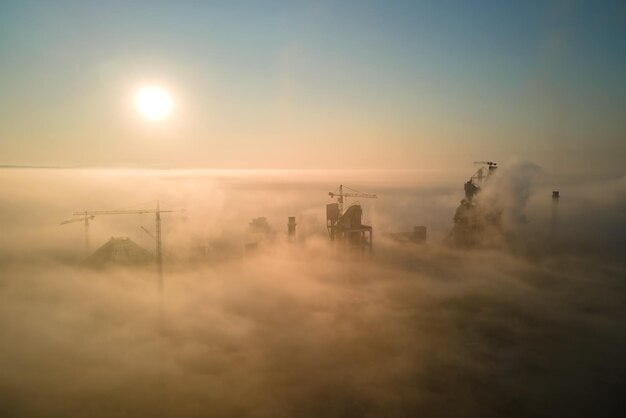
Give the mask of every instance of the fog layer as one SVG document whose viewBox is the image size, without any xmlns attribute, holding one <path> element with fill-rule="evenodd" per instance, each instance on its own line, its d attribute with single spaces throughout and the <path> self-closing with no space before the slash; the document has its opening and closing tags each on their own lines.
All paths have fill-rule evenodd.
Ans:
<svg viewBox="0 0 626 418">
<path fill-rule="evenodd" d="M 448 174 L 388 173 L 283 173 L 148 172 L 93 170 L 2 170 L 0 204 L 0 416 L 177 417 L 434 417 L 622 416 L 626 378 L 626 266 L 619 256 L 625 229 L 625 179 L 564 186 L 553 231 L 549 180 L 539 167 L 511 163 L 483 198 L 496 199 L 506 212 L 505 223 L 519 244 L 511 248 L 459 250 L 440 245 L 449 230 L 465 179 Z M 78 266 L 85 254 L 81 224 L 58 225 L 75 211 L 154 207 L 158 198 L 164 208 L 186 208 L 186 213 L 163 214 L 163 239 L 166 252 L 165 292 L 159 296 L 155 268 L 93 270 Z M 324 206 L 342 178 L 352 187 L 379 194 L 377 200 L 360 199 L 366 222 L 375 228 L 372 255 L 364 257 L 327 242 Z M 127 236 L 152 252 L 155 242 L 138 227 L 155 230 L 152 215 L 96 216 L 91 225 L 92 252 L 112 236 Z M 248 221 L 264 215 L 277 233 L 254 254 L 243 255 Z M 416 224 L 429 226 L 429 242 L 425 245 L 398 243 L 387 234 L 408 231 Z M 288 215 L 298 218 L 298 237 L 290 244 L 285 236 Z M 216 249 L 218 242 L 229 249 L 209 259 L 197 258 L 198 248 Z"/>
</svg>

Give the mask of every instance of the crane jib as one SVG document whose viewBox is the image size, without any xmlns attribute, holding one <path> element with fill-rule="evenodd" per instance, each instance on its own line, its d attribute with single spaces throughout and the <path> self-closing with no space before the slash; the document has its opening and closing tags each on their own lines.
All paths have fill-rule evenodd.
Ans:
<svg viewBox="0 0 626 418">
<path fill-rule="evenodd" d="M 72 216 L 79 216 L 84 215 L 88 216 L 103 215 L 128 214 L 139 214 L 160 213 L 164 213 L 179 212 L 175 210 L 156 210 L 152 209 L 150 210 L 122 210 L 100 211 L 82 211 L 74 212 Z"/>
</svg>

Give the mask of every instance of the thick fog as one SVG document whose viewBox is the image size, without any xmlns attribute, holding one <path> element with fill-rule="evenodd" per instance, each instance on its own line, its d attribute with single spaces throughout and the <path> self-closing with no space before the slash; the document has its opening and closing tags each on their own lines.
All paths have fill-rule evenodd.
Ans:
<svg viewBox="0 0 626 418">
<path fill-rule="evenodd" d="M 408 171 L 181 171 L 4 169 L 0 176 L 0 417 L 418 417 L 623 416 L 626 409 L 626 263 L 621 257 L 626 240 L 626 178 L 556 183 L 542 168 L 530 163 L 512 162 L 503 166 L 478 196 L 484 204 L 500 206 L 507 240 L 489 248 L 459 249 L 444 244 L 471 171 L 412 172 Z M 158 200 L 162 209 L 186 211 L 161 214 L 165 257 L 164 292 L 160 296 L 155 266 L 96 270 L 81 264 L 86 255 L 82 222 L 59 225 L 77 210 L 154 209 Z M 330 243 L 325 224 L 325 206 L 340 182 L 362 191 L 377 194 L 379 199 L 349 199 L 362 204 L 365 223 L 374 227 L 372 254 L 361 254 Z M 154 254 L 155 242 L 141 227 L 155 233 L 155 215 L 98 215 L 90 222 L 90 254 L 113 237 L 127 237 Z M 274 234 L 246 255 L 244 245 L 251 242 L 249 222 L 265 216 Z M 428 226 L 426 245 L 393 239 L 417 225 Z M 287 217 L 296 216 L 297 234 L 291 242 L 287 238 Z M 553 208 L 552 189 L 562 192 L 558 206 Z"/>
</svg>

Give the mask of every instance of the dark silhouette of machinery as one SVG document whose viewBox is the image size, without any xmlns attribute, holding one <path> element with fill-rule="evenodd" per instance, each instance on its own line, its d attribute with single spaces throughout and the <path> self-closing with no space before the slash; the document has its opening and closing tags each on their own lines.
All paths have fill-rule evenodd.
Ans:
<svg viewBox="0 0 626 418">
<path fill-rule="evenodd" d="M 268 222 L 266 217 L 259 217 L 254 219 L 249 223 L 246 234 L 247 236 L 247 241 L 245 245 L 245 250 L 246 254 L 251 254 L 257 252 L 258 249 L 263 247 L 274 241 L 275 236 L 276 234 Z"/>
<path fill-rule="evenodd" d="M 248 229 L 248 233 L 253 236 L 259 241 L 273 238 L 274 233 L 271 227 L 267 221 L 267 217 L 259 217 L 253 219 L 249 224 Z"/>
<path fill-rule="evenodd" d="M 289 217 L 288 218 L 288 225 L 287 223 L 288 229 L 288 239 L 291 243 L 295 237 L 296 233 L 296 218 L 291 216 Z"/>
<path fill-rule="evenodd" d="M 327 204 L 327 227 L 330 239 L 344 242 L 361 248 L 366 247 L 371 249 L 373 237 L 371 226 L 362 224 L 362 216 L 363 212 L 359 203 L 352 204 L 344 213 L 343 208 L 346 197 L 378 198 L 375 194 L 363 193 L 340 184 L 338 191 L 333 192 L 329 192 L 329 197 L 338 199 L 337 203 Z M 350 190 L 344 192 L 344 188 Z"/>
<path fill-rule="evenodd" d="M 551 227 L 551 237 L 553 241 L 556 237 L 557 227 L 557 214 L 559 201 L 560 197 L 560 193 L 557 189 L 552 192 L 552 204 Z"/>
<path fill-rule="evenodd" d="M 143 267 L 154 263 L 155 256 L 134 242 L 130 238 L 124 237 L 110 237 L 112 238 L 99 248 L 82 262 L 80 266 L 101 269 L 118 266 L 131 267 Z"/>
<path fill-rule="evenodd" d="M 481 161 L 479 162 L 474 162 L 474 164 L 478 164 L 482 165 L 470 178 L 464 185 L 464 189 L 466 198 L 471 201 L 475 195 L 479 192 L 483 184 L 483 181 L 488 178 L 496 172 L 497 167 L 497 163 L 489 161 Z"/>
<path fill-rule="evenodd" d="M 446 243 L 459 247 L 472 247 L 477 246 L 485 242 L 488 238 L 492 238 L 494 233 L 501 236 L 501 219 L 502 211 L 498 208 L 479 202 L 476 198 L 486 181 L 496 173 L 497 167 L 497 163 L 489 161 L 481 161 L 473 163 L 482 165 L 470 178 L 464 185 L 465 198 L 461 200 L 460 204 L 455 213 L 454 218 L 454 226 L 450 233 L 446 239 Z"/>
<path fill-rule="evenodd" d="M 391 233 L 387 234 L 387 236 L 397 242 L 402 243 L 425 244 L 427 240 L 427 227 L 422 225 L 414 226 L 412 231 L 406 232 L 395 233 Z"/>
</svg>

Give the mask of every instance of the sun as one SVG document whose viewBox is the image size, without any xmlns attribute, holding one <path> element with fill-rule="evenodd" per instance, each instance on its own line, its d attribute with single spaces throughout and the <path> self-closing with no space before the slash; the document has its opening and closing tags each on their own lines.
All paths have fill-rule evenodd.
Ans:
<svg viewBox="0 0 626 418">
<path fill-rule="evenodd" d="M 157 121 L 167 119 L 172 112 L 173 104 L 170 94 L 162 88 L 157 86 L 144 86 L 138 90 L 135 96 L 135 107 L 140 114 L 147 119 Z"/>
</svg>

